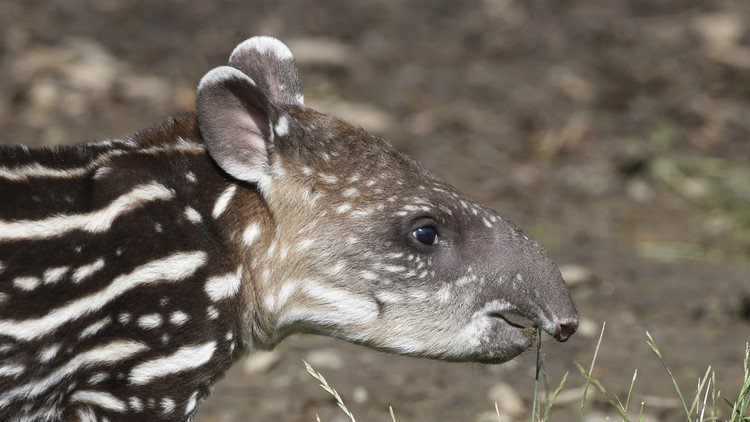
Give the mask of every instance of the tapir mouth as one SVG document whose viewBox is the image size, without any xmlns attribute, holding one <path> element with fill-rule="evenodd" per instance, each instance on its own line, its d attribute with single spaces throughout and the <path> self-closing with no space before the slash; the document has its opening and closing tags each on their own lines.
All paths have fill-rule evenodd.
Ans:
<svg viewBox="0 0 750 422">
<path fill-rule="evenodd" d="M 576 331 L 578 324 L 577 317 L 569 320 L 565 320 L 561 323 L 552 322 L 543 316 L 537 315 L 530 317 L 514 310 L 506 311 L 492 311 L 484 313 L 486 317 L 500 319 L 509 326 L 526 332 L 535 331 L 539 328 L 544 331 L 559 342 L 564 342 Z"/>
<path fill-rule="evenodd" d="M 528 318 L 520 314 L 513 312 L 506 312 L 502 313 L 498 312 L 489 312 L 486 316 L 493 318 L 498 318 L 502 320 L 507 324 L 514 328 L 521 329 L 531 328 L 536 329 L 538 325 Z"/>
<path fill-rule="evenodd" d="M 534 332 L 539 328 L 560 342 L 559 336 L 551 326 L 547 319 L 540 315 L 535 315 L 531 317 L 515 310 L 507 310 L 499 311 L 495 310 L 485 313 L 485 316 L 491 318 L 496 318 L 501 320 L 508 326 L 522 331 L 526 334 Z"/>
</svg>

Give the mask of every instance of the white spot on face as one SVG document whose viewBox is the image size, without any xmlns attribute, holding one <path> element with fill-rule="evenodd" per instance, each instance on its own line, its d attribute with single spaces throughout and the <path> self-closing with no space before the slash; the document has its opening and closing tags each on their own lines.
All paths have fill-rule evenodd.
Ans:
<svg viewBox="0 0 750 422">
<path fill-rule="evenodd" d="M 409 292 L 409 296 L 418 301 L 424 301 L 429 297 L 428 293 L 422 290 L 413 290 Z"/>
<path fill-rule="evenodd" d="M 320 172 L 319 176 L 321 179 L 323 181 L 330 184 L 334 184 L 338 182 L 338 177 L 334 175 L 329 175 L 321 173 Z M 324 154 L 324 158 L 328 157 L 329 160 L 331 158 L 327 155 L 329 154 Z"/>
<path fill-rule="evenodd" d="M 278 298 L 272 295 L 268 295 L 265 300 L 265 304 L 268 310 L 273 310 L 277 307 L 281 307 L 285 305 L 288 300 L 291 296 L 297 289 L 299 282 L 296 280 L 287 280 L 282 286 L 278 293 Z"/>
<path fill-rule="evenodd" d="M 273 241 L 269 247 L 269 248 L 267 251 L 267 256 L 269 259 L 272 258 L 275 252 L 277 245 L 276 241 Z"/>
<path fill-rule="evenodd" d="M 436 295 L 437 299 L 441 302 L 443 303 L 447 303 L 450 301 L 451 297 L 451 293 L 450 286 L 449 284 L 445 284 L 444 286 L 439 289 Z"/>
<path fill-rule="evenodd" d="M 186 178 L 189 182 L 194 183 L 198 182 L 197 181 L 197 179 L 195 175 L 192 171 L 190 171 L 186 173 Z"/>
<path fill-rule="evenodd" d="M 161 223 L 155 223 L 154 226 L 154 231 L 157 233 L 162 233 L 163 231 L 163 227 Z"/>
<path fill-rule="evenodd" d="M 288 118 L 285 114 L 284 116 L 280 117 L 277 123 L 274 128 L 276 135 L 282 137 L 287 135 L 289 131 L 289 123 Z"/>
<path fill-rule="evenodd" d="M 356 210 L 351 213 L 352 216 L 360 218 L 369 215 L 371 212 L 371 210 L 366 210 L 358 209 L 360 210 Z"/>
<path fill-rule="evenodd" d="M 159 327 L 162 323 L 162 316 L 156 313 L 146 314 L 138 318 L 138 324 L 141 328 L 146 329 L 151 329 Z"/>
<path fill-rule="evenodd" d="M 309 248 L 315 243 L 314 239 L 308 238 L 303 240 L 298 243 L 296 248 L 300 251 L 305 250 Z"/>
<path fill-rule="evenodd" d="M 204 287 L 204 290 L 211 300 L 215 302 L 235 295 L 239 289 L 242 276 L 242 266 L 239 266 L 235 273 L 230 273 L 214 277 L 208 279 Z"/>
<path fill-rule="evenodd" d="M 351 210 L 352 206 L 352 205 L 348 203 L 344 203 L 336 208 L 337 213 L 341 214 Z"/>
<path fill-rule="evenodd" d="M 14 287 L 26 291 L 31 291 L 37 288 L 41 281 L 38 277 L 30 276 L 24 276 L 22 277 L 18 277 L 14 278 L 13 283 Z"/>
<path fill-rule="evenodd" d="M 385 303 L 397 303 L 403 301 L 403 296 L 399 293 L 387 291 L 379 291 L 375 294 L 377 299 Z"/>
<path fill-rule="evenodd" d="M 345 189 L 342 194 L 342 196 L 347 197 L 353 197 L 357 196 L 359 192 L 357 188 L 351 187 L 346 189 Z"/>
<path fill-rule="evenodd" d="M 336 276 L 341 272 L 343 271 L 345 267 L 345 263 L 340 261 L 341 262 L 337 262 L 334 266 L 327 269 L 327 273 L 332 276 Z"/>
<path fill-rule="evenodd" d="M 374 272 L 368 271 L 362 271 L 360 274 L 360 276 L 364 279 L 372 281 L 377 279 L 379 277 Z"/>
<path fill-rule="evenodd" d="M 208 306 L 206 309 L 206 313 L 207 317 L 211 320 L 216 320 L 219 316 L 219 312 L 217 308 L 213 306 Z"/>
<path fill-rule="evenodd" d="M 56 283 L 61 280 L 68 271 L 70 267 L 66 266 L 50 268 L 45 271 L 43 275 L 43 279 L 45 284 L 52 284 Z"/>
<path fill-rule="evenodd" d="M 312 280 L 305 280 L 299 283 L 305 294 L 321 303 L 321 305 L 332 308 L 337 316 L 338 322 L 344 321 L 353 324 L 360 324 L 369 322 L 376 318 L 378 313 L 378 308 L 376 303 L 367 297 L 352 293 L 342 289 L 333 288 L 316 282 Z M 307 310 L 303 309 L 294 309 L 280 317 L 279 321 L 280 327 L 297 321 L 304 320 L 306 314 L 321 316 L 326 311 L 322 309 L 316 314 L 316 309 Z M 314 321 L 321 324 L 325 321 Z M 332 319 L 329 323 L 336 323 Z"/>
<path fill-rule="evenodd" d="M 255 241 L 261 232 L 261 228 L 259 223 L 252 223 L 247 227 L 243 233 L 243 241 L 246 246 L 251 246 Z"/>
<path fill-rule="evenodd" d="M 406 268 L 401 266 L 389 265 L 384 265 L 383 264 L 382 269 L 386 271 L 395 273 L 402 272 L 406 271 Z"/>
<path fill-rule="evenodd" d="M 191 222 L 196 224 L 201 222 L 202 221 L 202 217 L 199 212 L 192 207 L 191 206 L 187 206 L 184 211 L 184 214 L 187 219 Z"/>
<path fill-rule="evenodd" d="M 185 312 L 178 310 L 176 311 L 175 311 L 171 314 L 169 319 L 171 324 L 178 326 L 182 325 L 183 324 L 187 321 L 189 317 L 188 316 Z"/>
<path fill-rule="evenodd" d="M 74 283 L 78 283 L 85 279 L 89 277 L 94 273 L 100 270 L 104 267 L 105 263 L 103 258 L 100 258 L 95 261 L 89 264 L 83 265 L 74 270 L 72 276 L 72 280 Z"/>
<path fill-rule="evenodd" d="M 231 185 L 223 192 L 217 200 L 215 204 L 211 215 L 215 218 L 217 218 L 224 212 L 235 193 L 237 188 L 236 185 Z"/>
</svg>

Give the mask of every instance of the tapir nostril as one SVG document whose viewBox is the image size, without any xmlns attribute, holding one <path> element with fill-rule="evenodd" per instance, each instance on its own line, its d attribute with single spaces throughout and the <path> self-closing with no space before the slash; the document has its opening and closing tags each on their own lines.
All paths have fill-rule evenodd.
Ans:
<svg viewBox="0 0 750 422">
<path fill-rule="evenodd" d="M 575 333 L 578 327 L 578 322 L 575 320 L 565 320 L 557 322 L 556 327 L 556 334 L 555 338 L 561 342 L 565 342 L 571 335 Z"/>
</svg>

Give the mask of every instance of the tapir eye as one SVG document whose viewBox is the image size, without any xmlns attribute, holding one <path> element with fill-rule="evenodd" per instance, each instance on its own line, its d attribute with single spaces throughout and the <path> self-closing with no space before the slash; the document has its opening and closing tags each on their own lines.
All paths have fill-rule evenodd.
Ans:
<svg viewBox="0 0 750 422">
<path fill-rule="evenodd" d="M 424 226 L 416 229 L 412 232 L 412 236 L 418 241 L 423 244 L 428 245 L 435 245 L 438 241 L 438 237 L 437 232 L 435 228 L 431 226 Z"/>
</svg>

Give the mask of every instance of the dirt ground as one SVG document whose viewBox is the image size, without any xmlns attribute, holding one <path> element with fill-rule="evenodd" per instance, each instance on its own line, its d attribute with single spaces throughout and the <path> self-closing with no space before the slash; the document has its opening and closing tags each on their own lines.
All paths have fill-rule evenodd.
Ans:
<svg viewBox="0 0 750 422">
<path fill-rule="evenodd" d="M 271 34 L 287 42 L 297 57 L 309 106 L 349 119 L 385 137 L 452 183 L 505 214 L 540 240 L 564 268 L 584 322 L 579 334 L 563 345 L 545 340 L 543 350 L 551 384 L 570 370 L 569 391 L 552 420 L 571 420 L 577 410 L 575 389 L 584 383 L 573 362 L 589 365 L 602 321 L 608 325 L 594 374 L 615 394 L 624 395 L 635 368 L 639 370 L 634 403 L 645 401 L 650 420 L 680 420 L 671 384 L 645 341 L 647 329 L 658 343 L 684 391 L 692 391 L 709 363 L 715 369 L 723 397 L 737 394 L 743 356 L 750 329 L 750 1 L 661 0 L 531 1 L 509 0 L 260 1 L 28 0 L 0 2 L 0 142 L 48 145 L 124 136 L 178 111 L 192 111 L 196 83 L 206 71 L 225 62 L 234 45 L 250 35 Z M 203 405 L 197 421 L 287 421 L 345 421 L 333 401 L 304 370 L 303 358 L 324 374 L 362 421 L 386 421 L 391 404 L 399 421 L 493 421 L 495 399 L 508 420 L 526 420 L 531 405 L 534 359 L 531 352 L 504 366 L 453 364 L 387 355 L 325 338 L 301 336 L 284 341 L 277 351 L 238 362 Z M 601 420 L 610 414 L 601 395 L 592 397 L 588 420 Z"/>
</svg>

